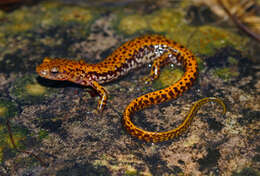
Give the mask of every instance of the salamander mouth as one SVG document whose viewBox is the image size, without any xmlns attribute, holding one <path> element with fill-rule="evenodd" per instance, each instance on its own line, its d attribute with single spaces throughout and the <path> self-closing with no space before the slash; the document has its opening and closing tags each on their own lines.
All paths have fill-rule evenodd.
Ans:
<svg viewBox="0 0 260 176">
<path fill-rule="evenodd" d="M 40 70 L 40 75 L 44 77 L 47 75 L 47 71 L 43 70 L 41 72 Z"/>
<path fill-rule="evenodd" d="M 36 72 L 42 77 L 46 77 L 48 73 L 48 70 L 47 72 L 44 68 L 43 70 L 41 66 L 37 66 L 36 68 Z"/>
</svg>

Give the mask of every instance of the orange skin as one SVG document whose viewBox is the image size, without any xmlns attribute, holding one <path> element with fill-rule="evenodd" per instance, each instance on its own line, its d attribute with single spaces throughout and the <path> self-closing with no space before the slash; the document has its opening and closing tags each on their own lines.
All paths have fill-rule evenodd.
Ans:
<svg viewBox="0 0 260 176">
<path fill-rule="evenodd" d="M 145 94 L 133 100 L 125 109 L 123 119 L 123 124 L 126 129 L 131 135 L 148 142 L 159 142 L 171 139 L 177 136 L 187 129 L 200 106 L 210 101 L 218 102 L 224 108 L 224 114 L 226 110 L 225 105 L 220 99 L 211 97 L 200 100 L 194 104 L 184 121 L 180 126 L 172 130 L 164 132 L 153 132 L 145 131 L 135 126 L 131 121 L 131 115 L 136 112 L 155 104 L 162 103 L 177 98 L 185 91 L 192 86 L 198 74 L 198 69 L 195 57 L 190 51 L 179 44 L 160 35 L 150 35 L 146 36 L 140 37 L 127 42 L 114 51 L 113 53 L 101 62 L 96 64 L 89 64 L 84 62 L 83 60 L 77 61 L 65 59 L 56 59 L 44 58 L 42 65 L 37 66 L 36 71 L 41 77 L 54 80 L 64 80 L 73 82 L 80 85 L 93 87 L 101 97 L 98 104 L 98 110 L 102 111 L 107 102 L 107 91 L 100 84 L 112 81 L 134 69 L 142 66 L 145 64 L 153 62 L 153 63 L 148 81 L 151 81 L 159 77 L 161 67 L 169 63 L 183 65 L 185 71 L 184 74 L 179 81 L 166 88 Z"/>
</svg>

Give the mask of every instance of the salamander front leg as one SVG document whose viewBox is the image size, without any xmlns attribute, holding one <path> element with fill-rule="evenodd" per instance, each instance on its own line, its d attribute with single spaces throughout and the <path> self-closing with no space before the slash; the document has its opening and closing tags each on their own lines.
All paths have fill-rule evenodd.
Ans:
<svg viewBox="0 0 260 176">
<path fill-rule="evenodd" d="M 94 81 L 92 81 L 90 85 L 93 88 L 97 91 L 100 97 L 98 104 L 97 110 L 100 112 L 102 112 L 107 102 L 108 96 L 107 92 L 98 82 Z"/>
</svg>

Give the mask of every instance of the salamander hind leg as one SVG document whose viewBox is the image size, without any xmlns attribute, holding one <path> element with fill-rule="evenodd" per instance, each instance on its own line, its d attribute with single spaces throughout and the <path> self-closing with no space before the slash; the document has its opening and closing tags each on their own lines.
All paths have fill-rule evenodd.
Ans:
<svg viewBox="0 0 260 176">
<path fill-rule="evenodd" d="M 169 56 L 169 52 L 164 53 L 162 56 L 161 56 L 155 59 L 153 62 L 149 76 L 145 77 L 144 80 L 146 84 L 150 84 L 151 82 L 159 77 L 160 73 L 160 68 L 164 66 L 170 62 Z"/>
</svg>

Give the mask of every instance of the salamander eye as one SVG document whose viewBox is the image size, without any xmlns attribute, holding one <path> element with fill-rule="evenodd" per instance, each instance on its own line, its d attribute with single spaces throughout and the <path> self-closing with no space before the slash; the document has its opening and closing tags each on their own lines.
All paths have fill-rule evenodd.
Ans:
<svg viewBox="0 0 260 176">
<path fill-rule="evenodd" d="M 51 70 L 51 73 L 58 73 L 59 71 L 57 67 L 52 67 L 54 68 L 51 68 L 50 72 Z"/>
</svg>

